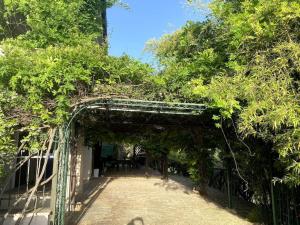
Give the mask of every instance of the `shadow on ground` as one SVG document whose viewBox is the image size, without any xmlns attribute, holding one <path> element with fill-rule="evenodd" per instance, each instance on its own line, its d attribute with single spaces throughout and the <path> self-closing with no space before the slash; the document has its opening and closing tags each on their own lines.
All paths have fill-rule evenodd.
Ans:
<svg viewBox="0 0 300 225">
<path fill-rule="evenodd" d="M 158 182 L 154 183 L 154 185 L 165 189 L 166 191 L 170 191 L 181 190 L 186 194 L 191 194 L 193 192 L 191 187 L 187 186 L 184 185 L 179 183 L 173 179 L 170 179 L 166 180 L 161 180 L 161 182 Z"/>
<path fill-rule="evenodd" d="M 258 225 L 261 224 L 269 224 L 267 217 L 269 217 L 268 212 L 252 203 L 248 202 L 237 197 L 232 197 L 232 209 L 228 208 L 228 198 L 226 194 L 214 188 L 206 187 L 205 194 L 201 194 L 194 190 L 195 185 L 189 178 L 181 176 L 175 175 L 170 175 L 170 179 L 184 186 L 187 193 L 196 193 L 204 200 L 208 203 L 213 203 L 218 207 L 227 211 L 232 214 Z M 251 215 L 253 214 L 264 214 L 262 215 Z M 253 217 L 257 217 L 263 217 L 259 219 Z"/>
<path fill-rule="evenodd" d="M 143 218 L 139 217 L 137 217 L 133 219 L 126 225 L 145 225 L 144 222 Z"/>
<path fill-rule="evenodd" d="M 116 179 L 124 177 L 145 177 L 146 171 L 144 167 L 138 170 L 129 168 L 127 169 L 121 168 L 123 169 L 112 169 L 107 172 L 104 177 L 96 178 L 90 180 L 84 188 L 84 192 L 77 198 L 76 202 L 76 208 L 79 208 L 67 216 L 67 224 L 71 225 L 75 224 L 79 224 L 81 220 L 86 214 L 89 209 L 100 195 L 105 189 L 109 183 Z M 144 221 L 141 217 L 137 217 L 128 223 L 128 225 L 144 225 Z M 147 170 L 148 177 L 156 177 L 161 175 L 157 171 L 151 170 Z"/>
<path fill-rule="evenodd" d="M 67 224 L 71 225 L 76 224 L 78 224 L 80 221 L 85 215 L 88 210 L 93 204 L 95 201 L 107 186 L 114 178 L 110 177 L 103 177 L 99 178 L 96 178 L 91 180 L 84 188 L 84 192 L 82 195 L 78 197 L 77 202 L 80 205 L 77 205 L 78 209 L 73 212 L 69 215 L 67 217 Z"/>
<path fill-rule="evenodd" d="M 141 177 L 145 178 L 145 170 L 133 171 L 127 170 L 129 171 L 112 171 L 105 176 L 98 179 L 92 179 L 84 189 L 84 194 L 77 200 L 82 203 L 80 209 L 68 216 L 68 224 L 79 224 L 83 217 L 87 215 L 87 211 L 91 208 L 93 204 L 108 185 L 111 181 L 124 177 Z M 220 209 L 227 211 L 231 214 L 241 218 L 250 221 L 255 224 L 263 224 L 256 221 L 249 219 L 249 213 L 256 209 L 255 205 L 241 200 L 242 199 L 233 198 L 233 209 L 229 209 L 227 206 L 227 195 L 215 189 L 207 187 L 206 195 L 198 195 L 198 197 L 202 199 L 209 204 L 213 204 Z M 181 191 L 188 195 L 194 194 L 195 195 L 197 194 L 193 189 L 194 185 L 192 181 L 188 178 L 180 176 L 175 176 L 171 175 L 168 181 L 164 180 L 156 180 L 152 184 L 167 191 Z M 132 219 L 128 218 L 128 222 L 124 223 L 128 225 L 145 225 L 144 219 L 138 215 Z M 150 177 L 160 178 L 160 175 L 156 171 L 152 171 Z"/>
<path fill-rule="evenodd" d="M 126 177 L 144 177 L 142 178 L 149 177 L 159 177 L 161 176 L 159 172 L 151 169 L 146 170 L 143 166 L 142 168 L 137 169 L 131 168 L 122 168 L 118 169 L 116 168 L 108 170 L 105 174 L 105 177 L 111 177 L 115 178 Z"/>
</svg>

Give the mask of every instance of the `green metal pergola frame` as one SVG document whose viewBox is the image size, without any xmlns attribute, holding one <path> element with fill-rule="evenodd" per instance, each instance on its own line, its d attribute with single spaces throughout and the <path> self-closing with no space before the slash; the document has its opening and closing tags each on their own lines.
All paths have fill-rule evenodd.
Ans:
<svg viewBox="0 0 300 225">
<path fill-rule="evenodd" d="M 169 102 L 153 101 L 129 99 L 109 98 L 95 98 L 93 99 L 88 99 L 74 105 L 73 111 L 69 120 L 62 126 L 61 126 L 57 135 L 58 143 L 55 153 L 55 159 L 53 173 L 57 175 L 53 178 L 52 187 L 52 201 L 51 205 L 52 213 L 51 223 L 57 225 L 64 225 L 65 223 L 67 177 L 69 168 L 68 166 L 69 162 L 70 146 L 70 138 L 73 134 L 73 121 L 81 114 L 91 110 L 112 111 L 110 112 L 117 111 L 137 113 L 162 114 L 191 116 L 200 115 L 209 107 L 203 104 L 185 103 Z"/>
<path fill-rule="evenodd" d="M 107 98 L 102 98 L 94 100 L 85 101 L 76 107 L 74 111 L 73 110 L 73 115 L 75 115 L 83 110 L 88 110 L 92 109 L 114 111 L 133 112 L 150 113 L 159 114 L 194 115 L 200 115 L 203 111 L 207 109 L 207 106 L 203 104 L 185 103 L 167 102 L 155 101 L 139 100 L 131 99 Z"/>
</svg>

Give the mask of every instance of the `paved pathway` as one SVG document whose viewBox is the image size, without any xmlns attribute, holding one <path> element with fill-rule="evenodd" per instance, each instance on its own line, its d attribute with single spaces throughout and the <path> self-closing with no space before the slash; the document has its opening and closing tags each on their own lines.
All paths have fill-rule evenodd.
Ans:
<svg viewBox="0 0 300 225">
<path fill-rule="evenodd" d="M 135 177 L 116 177 L 112 178 L 100 178 L 103 180 L 93 180 L 94 184 L 88 186 L 95 189 L 85 191 L 91 193 L 89 197 L 82 202 L 86 206 L 84 212 L 80 214 L 79 224 L 82 225 L 248 225 L 252 224 L 214 203 L 204 199 L 200 196 L 192 191 L 189 187 L 173 180 L 166 182 L 157 177 L 153 178 Z"/>
</svg>

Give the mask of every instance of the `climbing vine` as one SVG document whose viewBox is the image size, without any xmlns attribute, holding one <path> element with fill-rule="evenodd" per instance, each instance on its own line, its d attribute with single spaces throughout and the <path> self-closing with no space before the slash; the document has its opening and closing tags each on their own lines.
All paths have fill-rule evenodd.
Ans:
<svg viewBox="0 0 300 225">
<path fill-rule="evenodd" d="M 39 151 L 47 137 L 47 131 L 64 123 L 69 117 L 71 113 L 71 107 L 82 98 L 95 95 L 100 96 L 121 95 L 125 98 L 124 88 L 130 90 L 136 98 L 147 96 L 144 86 L 154 88 L 151 76 L 152 70 L 149 66 L 127 56 L 115 57 L 107 55 L 107 43 L 103 36 L 102 15 L 104 8 L 110 7 L 120 1 L 110 1 L 78 0 L 70 2 L 65 0 L 45 1 L 30 0 L 14 1 L 6 0 L 0 2 L 1 15 L 0 20 L 1 40 L 0 47 L 1 51 L 0 62 L 0 131 L 1 135 L 0 142 L 0 174 L 3 174 L 3 167 L 11 164 L 11 160 L 18 154 L 17 145 L 24 144 L 24 148 L 31 152 Z M 18 134 L 22 134 L 22 138 L 15 137 Z M 15 143 L 19 139 L 20 144 Z"/>
</svg>

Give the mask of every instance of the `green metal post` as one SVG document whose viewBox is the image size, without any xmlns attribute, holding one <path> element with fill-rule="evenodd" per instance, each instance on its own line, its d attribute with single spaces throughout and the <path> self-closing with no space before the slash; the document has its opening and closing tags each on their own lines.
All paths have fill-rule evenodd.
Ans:
<svg viewBox="0 0 300 225">
<path fill-rule="evenodd" d="M 60 216 L 60 220 L 58 225 L 63 225 L 65 224 L 65 220 L 66 202 L 66 196 L 67 188 L 66 190 L 67 184 L 68 169 L 69 157 L 69 139 L 70 131 L 68 127 L 63 129 L 64 133 L 64 158 L 63 156 L 64 165 L 62 169 L 62 178 L 61 183 L 62 181 L 61 198 L 61 202 L 60 209 L 61 211 Z"/>
<path fill-rule="evenodd" d="M 300 225 L 299 220 L 299 219 L 296 206 L 295 194 L 295 190 L 293 187 L 292 192 L 292 200 L 294 207 L 294 211 L 295 217 L 296 225 Z"/>
<path fill-rule="evenodd" d="M 272 207 L 273 223 L 273 225 L 278 225 L 277 216 L 276 210 L 275 195 L 273 182 L 271 180 L 271 193 Z"/>
<path fill-rule="evenodd" d="M 146 155 L 145 164 L 145 168 L 146 172 L 145 170 L 145 175 L 147 178 L 150 174 L 149 173 L 150 170 L 149 169 L 149 153 L 146 149 Z"/>
<path fill-rule="evenodd" d="M 286 198 L 287 214 L 288 225 L 293 225 L 291 223 L 290 206 L 291 201 L 289 200 L 291 200 L 289 194 L 288 194 Z"/>
<path fill-rule="evenodd" d="M 53 153 L 54 151 L 53 159 L 53 163 L 52 172 L 53 176 L 51 184 L 51 196 L 50 205 L 51 213 L 49 218 L 50 222 L 49 224 L 52 225 L 54 224 L 54 221 L 56 213 L 56 208 L 57 190 L 58 171 L 59 161 L 59 152 L 58 137 L 58 133 L 57 131 L 54 137 L 54 144 Z"/>
<path fill-rule="evenodd" d="M 229 166 L 227 165 L 226 177 L 227 181 L 227 188 L 228 204 L 228 208 L 230 208 L 231 210 L 232 206 L 232 200 L 231 185 L 231 174 Z"/>
<path fill-rule="evenodd" d="M 54 220 L 54 224 L 57 225 L 64 225 L 65 223 L 66 197 L 66 190 L 67 180 L 68 170 L 69 148 L 69 128 L 66 126 L 64 126 L 59 129 L 59 165 L 57 173 L 57 181 L 56 192 L 57 190 L 56 198 Z"/>
<path fill-rule="evenodd" d="M 57 175 L 58 171 L 58 167 L 59 159 L 58 161 L 59 155 L 59 149 L 55 149 L 54 155 L 53 170 L 53 174 L 54 176 L 52 180 L 51 197 L 51 207 L 50 205 L 51 211 L 50 224 L 54 224 L 55 217 L 56 213 L 56 208 L 57 190 L 57 183 L 58 177 Z"/>
</svg>

